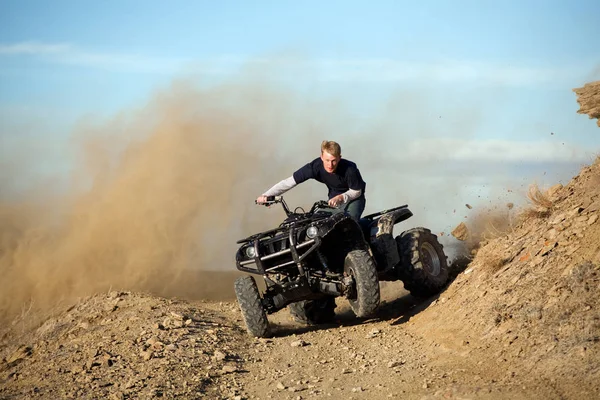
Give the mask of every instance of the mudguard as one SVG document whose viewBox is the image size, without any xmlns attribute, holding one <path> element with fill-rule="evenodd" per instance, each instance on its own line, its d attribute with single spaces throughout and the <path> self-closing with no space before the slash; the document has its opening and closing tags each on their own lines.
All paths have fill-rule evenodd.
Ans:
<svg viewBox="0 0 600 400">
<path fill-rule="evenodd" d="M 404 207 L 385 213 L 378 219 L 377 224 L 378 230 L 376 235 L 379 236 L 383 234 L 393 234 L 393 226 L 398 223 L 410 218 L 413 214 L 406 206 L 402 206 Z"/>
<path fill-rule="evenodd" d="M 394 225 L 411 217 L 414 214 L 405 206 L 403 206 L 385 213 L 377 220 L 377 224 L 371 232 L 370 242 L 377 264 L 378 271 L 382 274 L 392 270 L 400 261 L 400 256 L 396 241 L 393 235 L 393 229 Z"/>
</svg>

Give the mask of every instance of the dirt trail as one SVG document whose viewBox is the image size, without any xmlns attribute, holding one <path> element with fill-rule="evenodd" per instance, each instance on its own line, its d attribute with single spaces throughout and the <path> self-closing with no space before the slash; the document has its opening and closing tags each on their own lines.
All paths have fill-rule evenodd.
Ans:
<svg viewBox="0 0 600 400">
<path fill-rule="evenodd" d="M 568 395 L 516 363 L 503 364 L 489 361 L 494 348 L 483 348 L 459 338 L 439 337 L 425 329 L 418 316 L 425 318 L 429 308 L 442 307 L 442 300 L 417 301 L 405 292 L 400 283 L 387 283 L 382 307 L 376 318 L 360 321 L 355 319 L 344 301 L 339 302 L 336 323 L 317 327 L 305 327 L 292 322 L 286 309 L 271 316 L 275 337 L 267 339 L 253 339 L 247 335 L 236 302 L 192 302 L 164 299 L 127 292 L 112 292 L 90 298 L 50 319 L 39 328 L 19 340 L 20 346 L 13 345 L 4 347 L 0 395 L 1 399 L 24 398 L 107 398 L 112 399 L 151 398 L 270 399 L 315 399 L 325 397 L 335 399 L 439 398 L 450 399 L 579 398 L 592 393 L 580 391 Z"/>
<path fill-rule="evenodd" d="M 502 366 L 489 365 L 485 354 L 474 355 L 467 344 L 460 344 L 462 348 L 455 351 L 452 343 L 448 343 L 422 330 L 413 317 L 432 303 L 420 303 L 403 291 L 401 284 L 389 284 L 389 296 L 376 318 L 358 322 L 344 304 L 338 312 L 338 325 L 315 328 L 300 328 L 289 321 L 284 311 L 275 319 L 279 323 L 274 340 L 260 340 L 255 351 L 263 363 L 251 369 L 245 381 L 246 390 L 259 398 L 304 399 L 325 397 L 334 399 L 443 398 L 513 399 L 518 398 L 560 398 L 557 392 L 524 375 L 519 377 L 508 373 Z"/>
</svg>

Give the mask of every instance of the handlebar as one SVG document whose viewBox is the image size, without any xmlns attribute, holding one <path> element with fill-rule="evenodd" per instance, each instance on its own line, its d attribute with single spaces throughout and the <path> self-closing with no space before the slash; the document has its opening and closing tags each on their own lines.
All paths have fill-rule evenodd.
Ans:
<svg viewBox="0 0 600 400">
<path fill-rule="evenodd" d="M 335 207 L 330 206 L 327 201 L 321 200 L 314 203 L 310 211 L 311 213 L 315 211 L 319 208 L 327 208 L 334 209 Z"/>
<path fill-rule="evenodd" d="M 255 204 L 267 205 L 271 204 L 275 204 L 280 202 L 284 199 L 283 198 L 282 196 L 267 196 L 267 201 L 264 203 L 258 203 L 255 199 Z"/>
<path fill-rule="evenodd" d="M 288 216 L 294 214 L 288 207 L 283 197 L 284 196 L 267 196 L 266 202 L 262 203 L 258 203 L 255 199 L 255 204 L 263 205 L 268 206 L 279 203 L 283 205 L 284 210 Z M 315 202 L 309 212 L 305 214 L 313 213 L 319 208 L 323 209 L 324 208 L 334 209 L 336 208 L 329 205 L 327 201 L 322 200 Z"/>
</svg>

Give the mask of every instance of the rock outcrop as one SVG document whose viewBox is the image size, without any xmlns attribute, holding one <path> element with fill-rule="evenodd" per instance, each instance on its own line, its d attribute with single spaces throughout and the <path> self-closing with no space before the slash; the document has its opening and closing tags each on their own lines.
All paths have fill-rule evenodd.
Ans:
<svg viewBox="0 0 600 400">
<path fill-rule="evenodd" d="M 584 85 L 583 87 L 573 89 L 577 96 L 577 101 L 580 106 L 578 113 L 582 114 L 586 114 L 592 119 L 598 119 L 597 123 L 600 127 L 600 81 L 595 81 Z"/>
</svg>

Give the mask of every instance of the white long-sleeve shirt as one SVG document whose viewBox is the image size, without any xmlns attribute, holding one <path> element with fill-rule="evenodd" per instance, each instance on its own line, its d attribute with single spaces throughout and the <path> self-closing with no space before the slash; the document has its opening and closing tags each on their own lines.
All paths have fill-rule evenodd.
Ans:
<svg viewBox="0 0 600 400">
<path fill-rule="evenodd" d="M 263 196 L 278 196 L 288 191 L 297 185 L 297 184 L 293 176 L 289 177 L 279 182 L 265 192 L 264 191 Z M 356 199 L 361 196 L 362 190 L 350 189 L 342 194 L 344 204 Z"/>
</svg>

